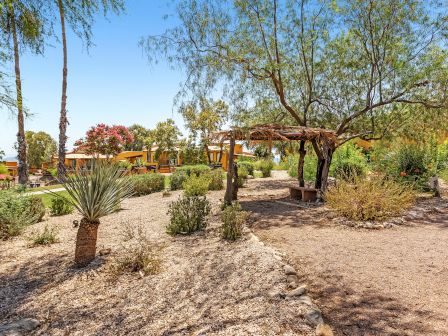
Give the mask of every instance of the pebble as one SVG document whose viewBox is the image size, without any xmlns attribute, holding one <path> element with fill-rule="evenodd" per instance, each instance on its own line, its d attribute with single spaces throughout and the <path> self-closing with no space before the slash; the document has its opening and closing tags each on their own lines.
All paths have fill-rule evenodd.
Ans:
<svg viewBox="0 0 448 336">
<path fill-rule="evenodd" d="M 39 326 L 40 322 L 36 319 L 32 318 L 25 318 L 11 323 L 5 324 L 1 324 L 0 327 L 0 336 L 19 336 L 28 334 L 30 332 Z"/>
<path fill-rule="evenodd" d="M 297 273 L 295 269 L 291 266 L 289 265 L 285 265 L 284 267 L 284 271 L 286 275 L 296 275 Z"/>
<path fill-rule="evenodd" d="M 307 290 L 307 286 L 305 284 L 294 289 L 287 293 L 287 296 L 290 297 L 302 297 L 305 293 L 306 295 Z"/>
</svg>

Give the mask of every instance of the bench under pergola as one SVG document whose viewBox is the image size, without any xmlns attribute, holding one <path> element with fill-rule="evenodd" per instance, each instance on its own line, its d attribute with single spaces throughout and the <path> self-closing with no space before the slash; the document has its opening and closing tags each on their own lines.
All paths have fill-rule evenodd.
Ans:
<svg viewBox="0 0 448 336">
<path fill-rule="evenodd" d="M 311 142 L 318 157 L 318 162 L 316 174 L 316 189 L 322 192 L 326 190 L 329 170 L 332 154 L 336 146 L 337 136 L 335 132 L 330 130 L 297 126 L 290 126 L 274 124 L 262 124 L 246 128 L 234 127 L 229 130 L 216 133 L 215 137 L 220 138 L 221 141 L 230 140 L 230 145 L 228 159 L 227 181 L 225 199 L 228 204 L 237 199 L 238 186 L 237 185 L 237 169 L 234 160 L 234 148 L 236 140 L 251 142 L 267 142 L 271 149 L 273 141 L 307 141 Z"/>
</svg>

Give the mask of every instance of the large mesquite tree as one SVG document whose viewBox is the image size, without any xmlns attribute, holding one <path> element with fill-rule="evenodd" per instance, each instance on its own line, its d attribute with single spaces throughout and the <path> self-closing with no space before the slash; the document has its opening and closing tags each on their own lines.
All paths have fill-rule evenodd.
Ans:
<svg viewBox="0 0 448 336">
<path fill-rule="evenodd" d="M 287 118 L 297 125 L 323 127 L 336 130 L 340 143 L 354 137 L 377 138 L 382 136 L 400 120 L 402 108 L 417 106 L 436 110 L 446 108 L 447 60 L 444 37 L 447 33 L 447 5 L 438 1 L 408 0 L 351 0 L 345 1 L 323 0 L 260 0 L 248 1 L 178 0 L 177 11 L 181 24 L 160 36 L 144 38 L 141 42 L 151 60 L 162 54 L 169 60 L 184 67 L 188 74 L 184 89 L 195 92 L 225 87 L 235 102 L 243 99 L 250 102 L 266 99 L 273 100 L 280 109 L 275 119 L 281 121 Z M 314 148 L 319 158 L 328 168 L 334 148 L 324 149 L 314 143 Z M 301 158 L 303 163 L 304 150 L 301 143 Z"/>
<path fill-rule="evenodd" d="M 91 127 L 86 133 L 85 137 L 75 142 L 76 150 L 79 151 L 96 156 L 105 155 L 108 157 L 116 155 L 123 150 L 128 145 L 134 141 L 133 136 L 125 126 L 110 126 L 103 124 L 98 124 L 98 125 Z"/>
</svg>

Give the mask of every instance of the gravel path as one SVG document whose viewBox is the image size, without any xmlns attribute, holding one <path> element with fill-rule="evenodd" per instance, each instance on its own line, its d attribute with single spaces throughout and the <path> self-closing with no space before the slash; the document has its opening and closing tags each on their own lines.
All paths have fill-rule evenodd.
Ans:
<svg viewBox="0 0 448 336">
<path fill-rule="evenodd" d="M 350 228 L 334 223 L 325 207 L 306 209 L 285 203 L 287 194 L 286 184 L 288 180 L 286 176 L 278 173 L 276 178 L 251 181 L 241 200 L 244 208 L 253 212 L 252 228 L 262 240 L 286 253 L 304 281 L 308 283 L 312 294 L 328 322 L 335 330 L 337 335 L 448 335 L 448 199 L 422 201 L 407 219 L 405 225 L 388 229 L 372 230 Z M 257 195 L 256 190 L 265 190 L 264 199 Z"/>
</svg>

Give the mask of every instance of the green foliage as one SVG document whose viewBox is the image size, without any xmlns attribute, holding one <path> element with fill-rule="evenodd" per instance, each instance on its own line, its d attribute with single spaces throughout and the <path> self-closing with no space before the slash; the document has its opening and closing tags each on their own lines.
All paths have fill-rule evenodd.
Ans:
<svg viewBox="0 0 448 336">
<path fill-rule="evenodd" d="M 184 195 L 169 205 L 168 215 L 170 216 L 170 222 L 167 226 L 167 232 L 172 235 L 179 234 L 189 234 L 199 230 L 203 230 L 207 224 L 206 219 L 211 210 L 210 202 L 204 197 L 200 197 L 196 196 L 188 197 Z"/>
<path fill-rule="evenodd" d="M 207 157 L 204 148 L 195 146 L 194 144 L 185 144 L 185 142 L 182 146 L 183 162 L 184 165 L 189 165 L 187 166 L 196 165 L 202 165 L 207 163 Z"/>
<path fill-rule="evenodd" d="M 220 168 L 219 168 L 211 170 L 208 174 L 210 181 L 208 189 L 211 190 L 220 190 L 224 189 L 224 185 L 223 170 Z"/>
<path fill-rule="evenodd" d="M 125 145 L 125 150 L 132 151 L 142 151 L 144 147 L 149 148 L 153 145 L 154 141 L 153 137 L 153 132 L 141 125 L 134 124 L 128 128 L 129 132 L 133 135 L 133 141 Z"/>
<path fill-rule="evenodd" d="M 269 177 L 271 176 L 271 172 L 273 168 L 274 164 L 273 164 L 272 160 L 267 159 L 265 160 L 260 160 L 255 163 L 255 169 L 260 170 L 263 178 Z"/>
<path fill-rule="evenodd" d="M 130 178 L 122 175 L 121 170 L 118 164 L 106 162 L 97 161 L 90 172 L 70 176 L 62 183 L 70 197 L 66 199 L 78 210 L 85 219 L 91 222 L 97 221 L 102 217 L 113 213 L 119 208 L 122 200 L 132 195 L 134 191 Z"/>
<path fill-rule="evenodd" d="M 238 168 L 238 177 L 237 184 L 238 182 L 238 187 L 242 188 L 246 182 L 249 174 L 248 171 L 245 166 L 241 166 L 239 167 Z"/>
<path fill-rule="evenodd" d="M 72 204 L 65 198 L 61 196 L 58 196 L 51 199 L 50 212 L 51 216 L 60 216 L 70 214 L 73 212 L 74 208 Z"/>
<path fill-rule="evenodd" d="M 158 160 L 160 156 L 163 152 L 167 152 L 170 160 L 176 158 L 176 145 L 181 134 L 180 130 L 178 128 L 175 124 L 174 120 L 168 118 L 165 122 L 161 122 L 157 123 L 155 130 L 153 132 L 153 138 L 158 147 L 155 152 L 155 159 Z"/>
<path fill-rule="evenodd" d="M 53 177 L 57 177 L 57 168 L 53 168 L 49 167 L 51 168 L 47 168 L 47 170 Z"/>
<path fill-rule="evenodd" d="M 131 163 L 128 161 L 119 161 L 118 163 L 119 167 L 123 169 L 130 170 L 132 167 L 132 163 Z"/>
<path fill-rule="evenodd" d="M 182 189 L 183 184 L 186 180 L 188 177 L 187 172 L 185 171 L 176 169 L 176 171 L 170 175 L 170 189 L 173 190 L 177 190 Z"/>
<path fill-rule="evenodd" d="M 28 226 L 39 222 L 45 214 L 45 208 L 40 198 L 25 195 L 12 191 L 0 191 L 0 238 L 6 238 L 18 235 Z"/>
<path fill-rule="evenodd" d="M 57 145 L 56 141 L 48 134 L 42 131 L 40 132 L 26 131 L 25 135 L 27 146 L 27 159 L 30 166 L 36 168 L 41 168 L 42 164 L 46 162 L 50 162 L 54 154 L 56 153 Z"/>
<path fill-rule="evenodd" d="M 45 225 L 43 231 L 37 231 L 32 233 L 30 237 L 33 246 L 42 245 L 50 245 L 58 242 L 58 233 L 57 229 L 53 227 L 51 228 L 47 225 Z"/>
<path fill-rule="evenodd" d="M 194 174 L 190 175 L 183 184 L 184 194 L 187 196 L 205 196 L 209 188 L 209 187 L 211 180 L 208 174 L 203 174 L 198 176 Z"/>
<path fill-rule="evenodd" d="M 176 171 L 180 171 L 184 172 L 189 176 L 194 175 L 198 176 L 204 173 L 207 173 L 211 171 L 211 169 L 209 166 L 205 165 L 183 165 L 185 166 L 178 167 L 177 166 Z"/>
<path fill-rule="evenodd" d="M 366 179 L 355 177 L 353 181 L 347 181 L 343 180 L 339 181 L 335 187 L 329 189 L 325 195 L 325 199 L 328 205 L 341 215 L 353 220 L 360 221 L 372 220 L 377 221 L 382 221 L 394 216 L 398 215 L 404 210 L 410 207 L 415 202 L 415 195 L 410 187 L 387 178 L 381 177 Z"/>
<path fill-rule="evenodd" d="M 144 174 L 134 175 L 129 178 L 133 186 L 134 194 L 138 196 L 145 195 L 164 190 L 165 183 L 165 179 L 164 175 L 157 173 L 152 173 L 148 174 Z"/>
<path fill-rule="evenodd" d="M 250 175 L 253 176 L 254 174 L 255 164 L 253 162 L 249 161 L 239 161 L 237 162 L 238 170 L 240 167 L 244 167 L 247 171 L 249 176 Z"/>
<path fill-rule="evenodd" d="M 317 166 L 317 157 L 314 152 L 310 152 L 305 156 L 304 165 L 304 180 L 308 182 L 313 182 L 315 181 Z M 291 155 L 287 156 L 286 161 L 286 165 L 288 168 L 288 174 L 292 177 L 298 177 L 298 168 L 299 154 L 294 154 L 296 155 Z"/>
<path fill-rule="evenodd" d="M 7 168 L 6 165 L 2 164 L 0 164 L 0 174 L 5 174 L 5 175 L 9 173 Z"/>
<path fill-rule="evenodd" d="M 354 144 L 348 142 L 337 149 L 333 155 L 332 163 L 330 168 L 330 172 L 333 176 L 337 178 L 348 179 L 352 179 L 356 176 L 365 177 L 367 173 L 367 161 L 361 149 Z"/>
<path fill-rule="evenodd" d="M 221 214 L 221 219 L 223 223 L 221 227 L 221 234 L 224 239 L 234 241 L 242 236 L 243 227 L 247 217 L 247 213 L 242 211 L 241 210 L 241 206 L 237 202 L 230 205 L 226 206 L 223 210 Z"/>
</svg>

